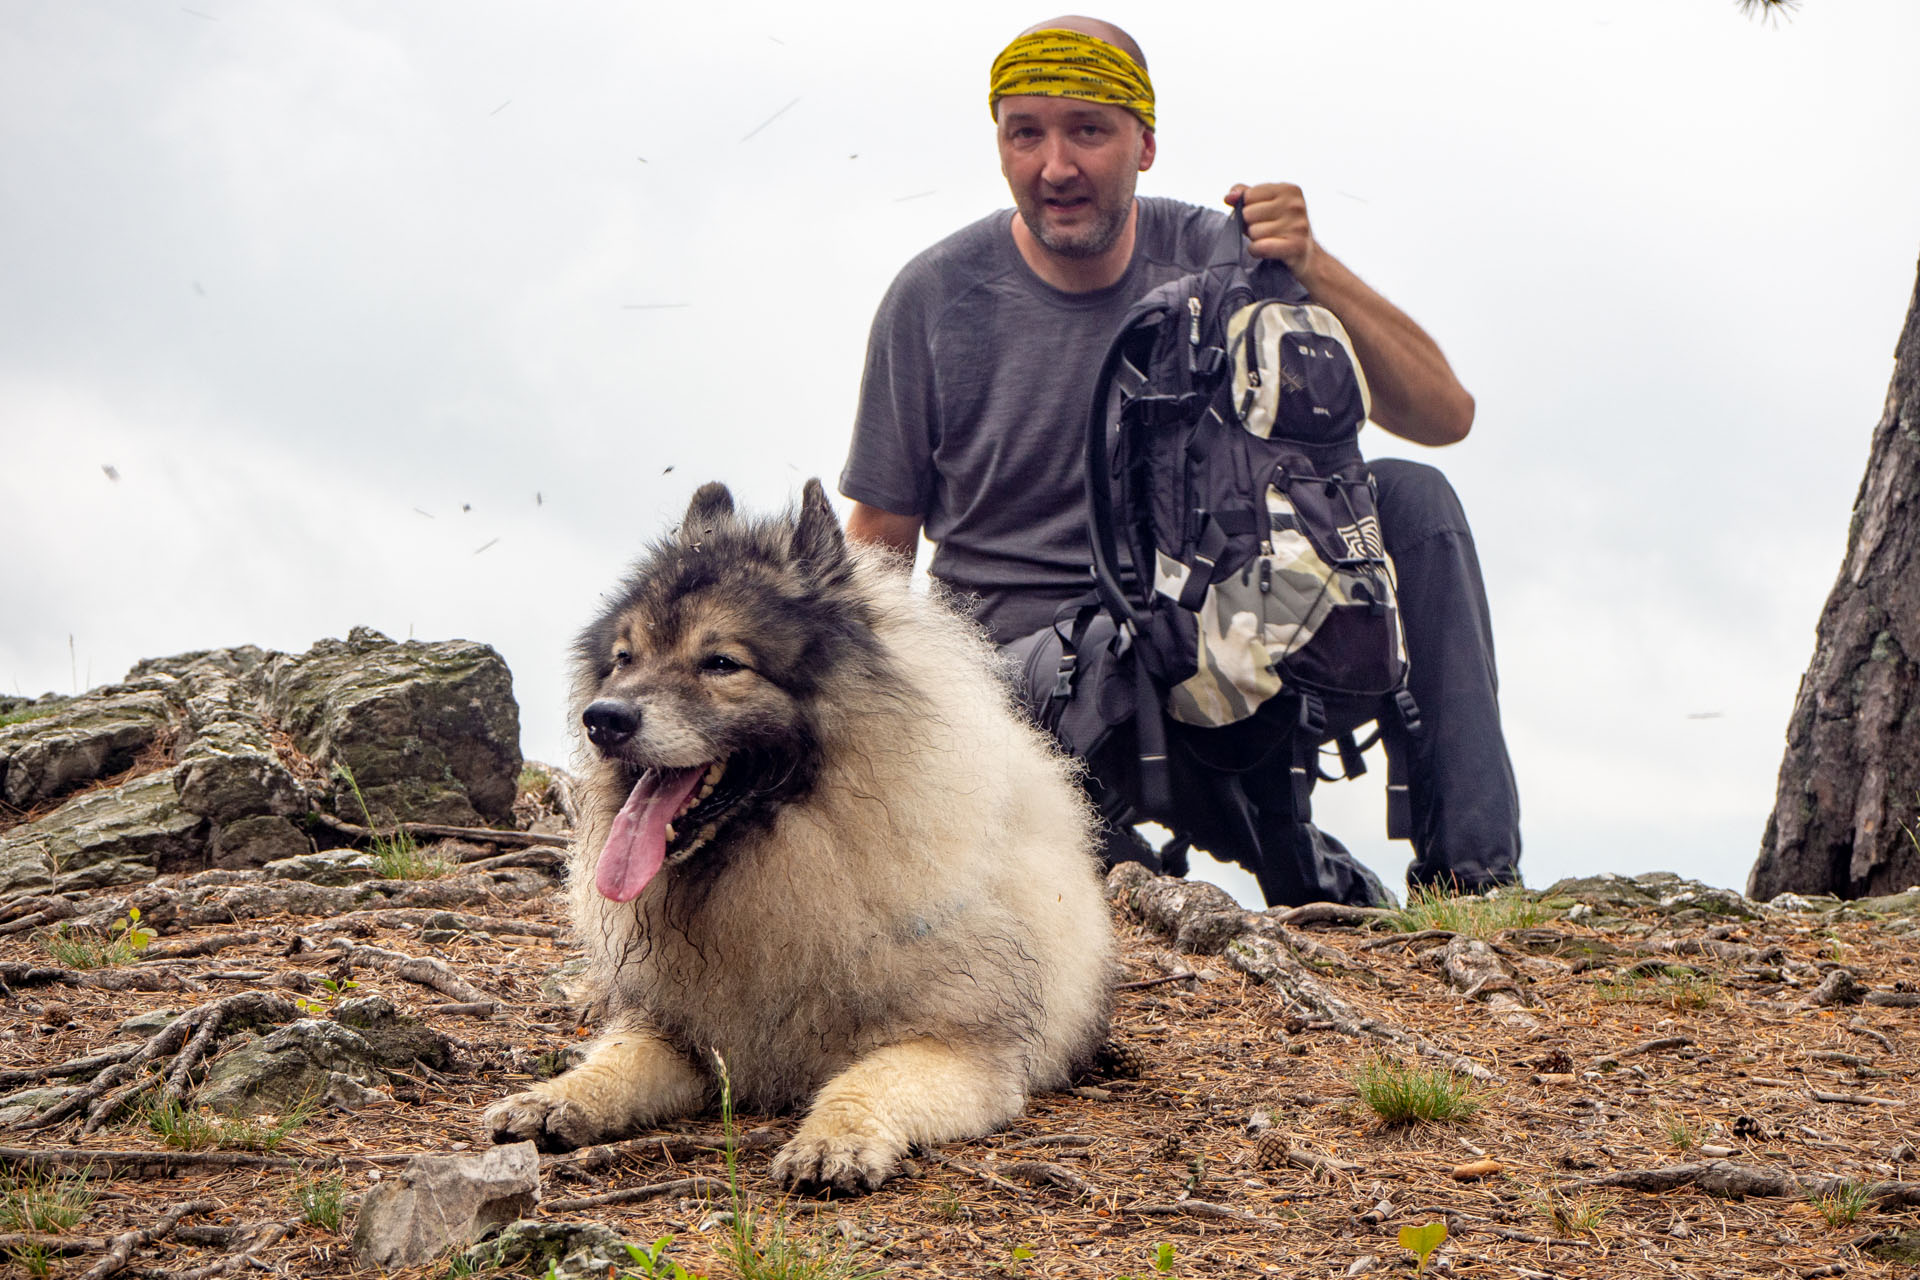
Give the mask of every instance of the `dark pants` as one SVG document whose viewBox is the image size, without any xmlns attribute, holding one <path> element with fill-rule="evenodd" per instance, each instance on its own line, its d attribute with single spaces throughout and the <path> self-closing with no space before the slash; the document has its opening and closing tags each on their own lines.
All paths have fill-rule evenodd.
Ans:
<svg viewBox="0 0 1920 1280">
<path fill-rule="evenodd" d="M 1518 792 L 1500 725 L 1491 622 L 1477 555 L 1459 499 L 1440 471 L 1422 464 L 1385 458 L 1374 463 L 1384 540 L 1394 562 L 1409 659 L 1409 688 L 1420 710 L 1421 730 L 1408 739 L 1407 771 L 1416 857 L 1407 874 L 1408 885 L 1478 890 L 1519 880 Z M 1160 818 L 1184 840 L 1254 872 L 1271 906 L 1325 900 L 1363 904 L 1379 900 L 1378 882 L 1336 841 L 1293 814 L 1290 704 L 1275 702 L 1274 712 L 1222 729 L 1198 729 L 1167 722 L 1175 812 Z M 1160 861 L 1129 829 L 1140 815 L 1134 803 L 1133 735 L 1122 730 L 1089 757 L 1089 789 L 1107 825 L 1107 860 Z"/>
</svg>

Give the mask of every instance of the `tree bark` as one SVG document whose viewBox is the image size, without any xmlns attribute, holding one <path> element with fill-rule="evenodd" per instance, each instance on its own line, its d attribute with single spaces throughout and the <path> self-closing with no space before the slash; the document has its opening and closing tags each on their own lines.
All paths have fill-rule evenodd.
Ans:
<svg viewBox="0 0 1920 1280">
<path fill-rule="evenodd" d="M 1819 623 L 1814 656 L 1801 682 L 1788 730 L 1775 803 L 1748 886 L 1748 895 L 1764 900 L 1784 891 L 1855 897 L 1896 892 L 1920 882 L 1920 287 L 1919 282 L 1898 343 L 1886 408 L 1873 436 L 1867 468 L 1855 502 L 1846 556 Z"/>
</svg>

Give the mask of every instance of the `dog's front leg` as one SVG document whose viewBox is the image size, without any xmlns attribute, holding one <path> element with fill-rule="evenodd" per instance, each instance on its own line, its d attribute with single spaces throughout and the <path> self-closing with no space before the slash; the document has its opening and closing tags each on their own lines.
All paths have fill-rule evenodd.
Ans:
<svg viewBox="0 0 1920 1280">
<path fill-rule="evenodd" d="M 770 1173 L 777 1184 L 792 1188 L 830 1188 L 847 1193 L 877 1189 L 891 1174 L 910 1145 L 936 1143 L 983 1135 L 1014 1119 L 1025 1105 L 1024 1077 L 1017 1068 L 982 1050 L 970 1055 L 966 1046 L 931 1040 L 918 1040 L 881 1048 L 854 1063 L 822 1087 L 797 1135 L 777 1154 Z"/>
<path fill-rule="evenodd" d="M 557 1078 L 502 1100 L 489 1109 L 484 1120 L 494 1143 L 533 1140 L 542 1151 L 562 1151 L 606 1141 L 699 1109 L 710 1093 L 710 1080 L 650 1030 L 629 1030 L 604 1034 L 589 1050 L 585 1062 Z"/>
</svg>

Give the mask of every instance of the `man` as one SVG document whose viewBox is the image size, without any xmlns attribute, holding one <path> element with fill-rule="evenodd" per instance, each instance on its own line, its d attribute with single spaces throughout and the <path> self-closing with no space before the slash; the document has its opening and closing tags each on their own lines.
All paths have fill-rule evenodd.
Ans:
<svg viewBox="0 0 1920 1280">
<path fill-rule="evenodd" d="M 1092 18 L 1064 17 L 1028 29 L 995 60 L 990 95 L 1002 168 L 1016 205 L 961 230 L 919 256 L 900 273 L 875 317 L 842 494 L 853 500 L 848 533 L 913 558 L 922 530 L 936 545 L 931 575 L 975 601 L 978 617 L 1002 645 L 1051 625 L 1059 607 L 1089 589 L 1082 428 L 1096 368 L 1129 305 L 1154 286 L 1203 267 L 1224 215 L 1166 199 L 1135 198 L 1135 181 L 1155 162 L 1154 101 L 1143 53 L 1123 30 Z M 1426 723 L 1409 760 L 1417 855 L 1408 883 L 1472 890 L 1517 880 L 1518 804 L 1498 718 L 1490 625 L 1471 536 L 1452 490 L 1433 468 L 1389 460 L 1375 464 L 1382 522 L 1399 580 L 1414 694 Z M 1316 302 L 1340 316 L 1367 373 L 1376 424 L 1417 444 L 1446 445 L 1466 436 L 1475 406 L 1430 336 L 1317 243 L 1297 185 L 1234 185 L 1225 201 L 1242 209 L 1253 255 L 1283 261 Z M 1268 841 L 1307 841 L 1323 873 L 1316 895 L 1365 902 L 1378 890 L 1338 844 L 1294 820 L 1274 791 L 1250 776 L 1232 796 L 1188 795 L 1186 834 L 1217 855 L 1257 864 Z M 1094 792 L 1115 832 L 1107 856 L 1153 858 L 1125 840 L 1125 786 L 1094 761 Z"/>
</svg>

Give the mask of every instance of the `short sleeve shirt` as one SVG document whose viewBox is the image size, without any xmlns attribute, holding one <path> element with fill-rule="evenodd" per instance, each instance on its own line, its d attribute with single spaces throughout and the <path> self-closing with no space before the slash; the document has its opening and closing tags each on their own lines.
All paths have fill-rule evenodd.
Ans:
<svg viewBox="0 0 1920 1280">
<path fill-rule="evenodd" d="M 1084 489 L 1085 423 L 1098 367 L 1130 304 L 1159 284 L 1204 267 L 1225 215 L 1176 201 L 1141 197 L 1133 259 L 1121 280 L 1102 290 L 1070 294 L 1045 283 L 1025 262 L 1012 239 L 1012 210 L 1001 210 L 948 237 L 911 261 L 895 280 L 878 309 L 872 329 L 849 456 L 839 482 L 843 495 L 894 514 L 919 516 L 936 548 L 929 571 L 944 584 L 976 599 L 976 614 L 1000 643 L 1050 625 L 1058 606 L 1091 588 Z"/>
</svg>

